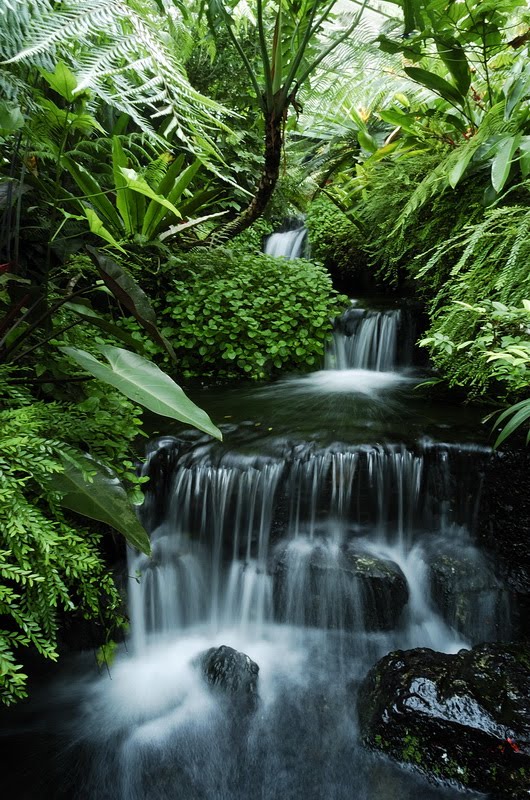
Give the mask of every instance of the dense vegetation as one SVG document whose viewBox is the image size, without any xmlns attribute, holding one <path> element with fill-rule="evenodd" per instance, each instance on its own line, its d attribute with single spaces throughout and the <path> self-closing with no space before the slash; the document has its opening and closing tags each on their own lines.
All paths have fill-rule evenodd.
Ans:
<svg viewBox="0 0 530 800">
<path fill-rule="evenodd" d="M 0 374 L 0 493 L 3 501 L 0 540 L 0 668 L 4 703 L 25 695 L 24 652 L 31 645 L 47 658 L 56 658 L 63 611 L 102 621 L 104 642 L 122 621 L 121 600 L 105 563 L 103 540 L 113 528 L 147 553 L 150 545 L 130 503 L 141 499 L 132 446 L 141 429 L 138 404 L 219 436 L 218 430 L 170 378 L 270 378 L 283 369 L 311 369 L 318 361 L 340 299 L 331 286 L 353 292 L 375 288 L 421 296 L 429 311 L 431 326 L 424 340 L 442 379 L 493 402 L 516 403 L 506 433 L 530 417 L 528 394 L 529 340 L 530 158 L 528 10 L 521 0 L 455 2 L 396 0 L 367 14 L 358 3 L 349 11 L 318 1 L 195 4 L 166 0 L 65 0 L 5 4 L 0 10 Z M 281 217 L 296 210 L 306 211 L 315 260 L 289 263 L 259 254 L 262 238 Z"/>
</svg>

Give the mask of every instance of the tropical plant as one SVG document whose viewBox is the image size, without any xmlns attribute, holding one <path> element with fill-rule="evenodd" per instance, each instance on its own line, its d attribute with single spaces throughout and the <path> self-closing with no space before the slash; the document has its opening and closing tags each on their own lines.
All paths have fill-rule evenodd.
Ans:
<svg viewBox="0 0 530 800">
<path fill-rule="evenodd" d="M 122 128 L 129 120 L 150 136 L 158 136 L 153 123 L 162 124 L 164 141 L 170 136 L 201 153 L 205 160 L 219 157 L 210 135 L 212 130 L 220 128 L 225 110 L 217 103 L 194 89 L 186 77 L 183 62 L 192 49 L 193 42 L 188 29 L 189 14 L 185 4 L 153 0 L 67 0 L 59 6 L 49 0 L 30 0 L 4 4 L 0 10 L 0 58 L 4 62 L 0 71 L 0 83 L 8 99 L 23 111 L 32 109 L 35 67 L 50 68 L 62 59 L 77 78 L 75 98 L 81 98 L 87 90 L 106 105 L 115 124 Z"/>
<path fill-rule="evenodd" d="M 514 36 L 514 25 L 527 26 L 528 8 L 524 0 L 504 0 L 495 3 L 478 1 L 440 7 L 437 3 L 393 0 L 404 9 L 405 38 L 396 39 L 396 23 L 392 23 L 380 38 L 380 46 L 388 52 L 402 53 L 407 61 L 404 71 L 411 80 L 432 93 L 437 99 L 426 108 L 419 109 L 409 102 L 380 112 L 381 118 L 405 133 L 404 148 L 422 146 L 427 131 L 426 120 L 435 119 L 434 133 L 450 147 L 437 166 L 416 188 L 398 220 L 399 224 L 443 187 L 455 188 L 465 175 L 486 168 L 491 175 L 490 202 L 518 175 L 525 178 L 529 171 L 530 128 L 526 99 L 530 91 L 530 80 L 526 55 L 521 50 L 526 38 Z"/>
<path fill-rule="evenodd" d="M 363 231 L 346 216 L 326 194 L 321 192 L 309 206 L 306 218 L 310 245 L 311 257 L 322 262 L 330 272 L 336 285 L 340 288 L 363 290 L 370 282 L 370 271 L 368 267 L 368 256 Z"/>
<path fill-rule="evenodd" d="M 273 193 L 279 176 L 285 128 L 291 107 L 298 114 L 301 110 L 298 95 L 299 90 L 320 65 L 350 37 L 358 25 L 366 3 L 352 16 L 341 15 L 348 20 L 341 29 L 331 25 L 335 1 L 307 0 L 295 5 L 279 0 L 257 0 L 255 20 L 255 32 L 260 52 L 259 71 L 249 59 L 241 41 L 234 12 L 235 3 L 227 6 L 220 0 L 211 0 L 208 4 L 208 17 L 213 34 L 222 25 L 246 68 L 264 125 L 264 156 L 260 178 L 248 206 L 217 231 L 212 240 L 216 244 L 233 237 L 247 228 L 262 214 Z"/>
</svg>

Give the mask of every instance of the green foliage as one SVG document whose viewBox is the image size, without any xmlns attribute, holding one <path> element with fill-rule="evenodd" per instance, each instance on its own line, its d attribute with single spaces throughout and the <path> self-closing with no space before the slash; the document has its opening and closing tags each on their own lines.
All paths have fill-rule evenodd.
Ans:
<svg viewBox="0 0 530 800">
<path fill-rule="evenodd" d="M 425 341 L 431 348 L 435 364 L 453 385 L 470 386 L 474 394 L 483 394 L 500 382 L 504 388 L 504 396 L 513 396 L 524 388 L 513 373 L 505 380 L 500 369 L 480 356 L 496 349 L 520 344 L 528 336 L 520 331 L 522 309 L 514 307 L 530 296 L 530 275 L 527 262 L 530 257 L 530 213 L 523 203 L 512 206 L 503 206 L 488 210 L 480 221 L 467 227 L 449 239 L 438 244 L 417 274 L 420 281 L 430 286 L 431 275 L 442 262 L 451 266 L 446 284 L 440 289 L 431 302 L 432 324 Z M 469 352 L 479 356 L 470 359 Z"/>
<path fill-rule="evenodd" d="M 365 177 L 366 185 L 347 215 L 354 217 L 362 234 L 358 239 L 358 247 L 379 282 L 388 287 L 397 286 L 402 288 L 410 285 L 420 271 L 423 261 L 415 258 L 452 236 L 464 226 L 483 215 L 484 182 L 479 180 L 464 182 L 457 192 L 449 188 L 441 191 L 422 207 L 407 217 L 405 224 L 398 228 L 396 223 L 411 194 L 429 172 L 436 169 L 440 156 L 436 151 L 432 153 L 419 152 L 406 158 L 382 160 L 372 167 Z M 414 290 L 422 292 L 428 297 L 435 295 L 448 279 L 452 264 L 449 260 L 441 258 Z"/>
<path fill-rule="evenodd" d="M 63 512 L 60 492 L 55 488 L 54 479 L 64 471 L 64 459 L 78 461 L 78 447 L 89 449 L 93 455 L 105 461 L 112 460 L 123 478 L 134 479 L 129 446 L 139 421 L 131 404 L 115 392 L 89 392 L 86 400 L 77 404 L 35 401 L 26 388 L 12 383 L 13 379 L 5 367 L 0 374 L 0 394 L 7 399 L 0 405 L 0 612 L 2 619 L 0 634 L 0 700 L 8 704 L 26 695 L 26 674 L 23 667 L 25 648 L 32 645 L 45 658 L 56 660 L 58 656 L 58 634 L 61 617 L 66 612 L 102 622 L 110 636 L 114 628 L 123 624 L 122 601 L 100 554 L 101 533 L 80 525 Z"/>
<path fill-rule="evenodd" d="M 353 285 L 366 282 L 368 270 L 366 247 L 361 231 L 345 214 L 341 212 L 333 202 L 323 194 L 319 194 L 315 200 L 309 205 L 306 216 L 306 222 L 308 229 L 311 254 L 316 260 L 323 262 L 334 278 L 340 282 L 347 281 Z"/>
<path fill-rule="evenodd" d="M 263 244 L 265 237 L 273 232 L 273 227 L 265 218 L 261 217 L 251 226 L 234 238 L 232 244 L 233 248 L 239 252 L 243 252 L 250 255 L 256 255 L 263 252 Z"/>
<path fill-rule="evenodd" d="M 430 348 L 434 361 L 443 371 L 452 385 L 473 386 L 475 393 L 484 393 L 494 386 L 498 393 L 510 399 L 528 395 L 530 382 L 530 300 L 524 299 L 520 307 L 508 306 L 498 301 L 487 300 L 478 305 L 457 301 L 452 309 L 441 308 L 442 326 L 448 333 L 435 329 L 420 343 Z M 495 425 L 505 423 L 495 443 L 495 447 L 499 446 L 507 437 L 530 419 L 530 399 L 526 398 L 511 406 L 497 417 Z M 466 333 L 470 338 L 462 340 Z M 525 287 L 530 288 L 528 279 Z M 530 441 L 530 431 L 526 440 Z"/>
<path fill-rule="evenodd" d="M 262 380 L 286 369 L 310 369 L 319 364 L 331 326 L 331 319 L 339 310 L 340 299 L 332 288 L 330 280 L 322 267 L 301 259 L 289 260 L 262 255 L 247 255 L 219 249 L 214 251 L 197 252 L 173 260 L 172 267 L 180 278 L 173 281 L 165 299 L 166 308 L 164 312 L 168 326 L 162 330 L 171 340 L 184 375 L 223 378 L 241 376 Z"/>
<path fill-rule="evenodd" d="M 53 68 L 61 56 L 77 79 L 76 98 L 87 89 L 114 109 L 130 118 L 138 128 L 155 137 L 153 118 L 163 118 L 166 136 L 173 132 L 190 147 L 201 151 L 205 158 L 217 155 L 211 136 L 212 129 L 223 127 L 221 120 L 224 110 L 215 102 L 195 90 L 188 81 L 182 63 L 192 48 L 181 15 L 165 13 L 164 6 L 155 0 L 116 0 L 110 4 L 102 0 L 68 0 L 59 5 L 45 0 L 5 3 L 0 9 L 0 59 L 4 62 L 0 71 L 0 84 L 8 96 L 16 99 L 25 105 L 33 90 L 27 74 L 35 66 Z"/>
</svg>

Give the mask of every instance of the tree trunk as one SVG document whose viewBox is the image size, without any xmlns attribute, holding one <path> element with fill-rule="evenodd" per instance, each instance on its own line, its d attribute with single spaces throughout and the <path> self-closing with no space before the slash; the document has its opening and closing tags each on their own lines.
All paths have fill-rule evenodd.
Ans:
<svg viewBox="0 0 530 800">
<path fill-rule="evenodd" d="M 248 228 L 254 221 L 260 217 L 266 208 L 274 190 L 279 176 L 283 143 L 283 111 L 274 110 L 267 113 L 265 119 L 265 139 L 264 164 L 262 173 L 254 195 L 246 208 L 234 219 L 222 226 L 207 239 L 207 245 L 220 245 L 231 239 Z"/>
</svg>

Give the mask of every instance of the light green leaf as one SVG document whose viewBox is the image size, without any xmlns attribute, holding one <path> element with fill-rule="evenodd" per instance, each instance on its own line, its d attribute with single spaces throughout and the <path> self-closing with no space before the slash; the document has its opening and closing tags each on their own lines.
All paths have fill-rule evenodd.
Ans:
<svg viewBox="0 0 530 800">
<path fill-rule="evenodd" d="M 85 214 L 89 223 L 90 231 L 101 238 L 106 241 L 120 251 L 126 254 L 126 250 L 122 247 L 105 227 L 102 221 L 92 208 L 84 207 Z"/>
<path fill-rule="evenodd" d="M 151 199 L 163 206 L 174 214 L 177 218 L 181 218 L 180 212 L 169 200 L 155 192 L 142 177 L 138 175 L 135 170 L 122 167 L 119 169 L 125 179 L 127 187 L 133 191 Z"/>
<path fill-rule="evenodd" d="M 454 189 L 466 171 L 475 153 L 475 149 L 468 147 L 463 147 L 459 155 L 448 174 L 448 179 L 449 185 Z"/>
<path fill-rule="evenodd" d="M 129 543 L 147 555 L 152 551 L 147 533 L 139 521 L 120 481 L 113 472 L 86 454 L 79 452 L 78 458 L 74 459 L 62 453 L 61 460 L 65 472 L 50 474 L 50 484 L 54 490 L 61 494 L 61 505 L 79 514 L 109 525 L 124 535 Z"/>
<path fill-rule="evenodd" d="M 122 171 L 127 168 L 128 161 L 118 136 L 114 136 L 112 140 L 112 164 L 114 181 L 116 189 L 116 205 L 119 213 L 123 221 L 126 233 L 130 236 L 140 232 L 144 215 L 143 198 L 141 203 L 136 193 L 129 187 L 128 182 Z"/>
<path fill-rule="evenodd" d="M 12 103 L 2 100 L 0 103 L 0 135 L 6 136 L 19 130 L 24 124 L 24 117 L 19 107 Z"/>
<path fill-rule="evenodd" d="M 501 141 L 498 146 L 496 154 L 493 160 L 491 171 L 491 182 L 496 192 L 500 192 L 503 188 L 508 178 L 510 171 L 514 155 L 521 141 L 521 135 L 519 135 L 509 137 Z"/>
<path fill-rule="evenodd" d="M 221 440 L 222 435 L 218 428 L 213 424 L 207 414 L 188 398 L 180 387 L 166 374 L 151 362 L 136 354 L 120 348 L 109 346 L 99 346 L 99 350 L 109 362 L 109 366 L 102 363 L 89 353 L 76 348 L 66 347 L 59 348 L 78 363 L 83 369 L 102 381 L 115 387 L 130 399 L 157 414 L 169 417 L 193 426 Z"/>
<path fill-rule="evenodd" d="M 56 66 L 55 71 L 52 73 L 42 69 L 39 70 L 40 73 L 52 89 L 56 92 L 69 103 L 73 102 L 75 98 L 75 92 L 78 82 L 76 77 L 62 61 L 59 61 Z"/>
<path fill-rule="evenodd" d="M 378 148 L 377 143 L 373 137 L 365 130 L 359 130 L 357 133 L 357 138 L 360 146 L 365 150 L 373 154 L 377 151 Z"/>
<path fill-rule="evenodd" d="M 197 172 L 201 166 L 200 160 L 197 160 L 190 165 L 179 175 L 179 171 L 183 163 L 183 159 L 179 158 L 171 165 L 157 190 L 157 194 L 166 198 L 173 204 L 177 203 Z M 151 200 L 148 206 L 143 222 L 142 233 L 149 239 L 153 238 L 158 232 L 160 226 L 167 214 L 167 209 L 157 201 Z"/>
</svg>

